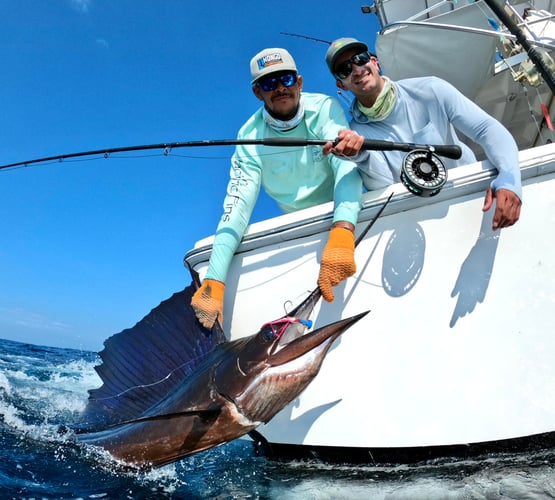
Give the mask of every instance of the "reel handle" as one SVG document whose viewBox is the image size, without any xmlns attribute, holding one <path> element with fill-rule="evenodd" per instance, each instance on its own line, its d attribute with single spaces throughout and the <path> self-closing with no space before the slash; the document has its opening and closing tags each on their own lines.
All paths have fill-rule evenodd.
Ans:
<svg viewBox="0 0 555 500">
<path fill-rule="evenodd" d="M 386 141 L 369 139 L 365 139 L 363 144 L 362 149 L 367 150 L 395 150 L 407 152 L 410 152 L 414 150 L 424 150 L 452 159 L 459 159 L 462 155 L 462 150 L 460 146 L 456 145 L 421 145 L 410 143 L 401 143 Z"/>
</svg>

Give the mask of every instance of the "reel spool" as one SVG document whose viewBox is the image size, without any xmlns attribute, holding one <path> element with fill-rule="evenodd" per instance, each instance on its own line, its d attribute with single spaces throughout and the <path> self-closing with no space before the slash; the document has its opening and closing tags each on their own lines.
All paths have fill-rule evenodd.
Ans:
<svg viewBox="0 0 555 500">
<path fill-rule="evenodd" d="M 405 156 L 401 170 L 400 178 L 405 187 L 413 194 L 424 197 L 430 197 L 438 194 L 441 189 L 446 182 L 447 178 L 447 172 L 443 163 L 436 154 L 429 150 L 420 149 L 411 151 Z"/>
</svg>

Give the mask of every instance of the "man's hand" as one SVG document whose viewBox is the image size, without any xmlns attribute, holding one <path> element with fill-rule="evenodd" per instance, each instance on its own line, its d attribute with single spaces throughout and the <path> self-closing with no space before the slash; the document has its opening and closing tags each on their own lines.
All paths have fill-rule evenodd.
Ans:
<svg viewBox="0 0 555 500">
<path fill-rule="evenodd" d="M 220 281 L 209 279 L 205 279 L 200 287 L 193 296 L 191 301 L 191 305 L 200 323 L 206 328 L 211 329 L 214 325 L 215 321 L 219 319 L 220 325 L 223 323 L 223 305 L 225 285 Z"/>
<path fill-rule="evenodd" d="M 326 155 L 331 154 L 338 156 L 354 156 L 359 153 L 364 142 L 364 137 L 352 130 L 348 129 L 344 129 L 339 132 L 336 141 L 330 141 L 325 144 L 322 152 Z"/>
<path fill-rule="evenodd" d="M 332 302 L 334 299 L 333 287 L 337 285 L 347 278 L 353 275 L 356 271 L 356 266 L 354 258 L 355 240 L 353 231 L 344 227 L 332 227 L 327 243 L 322 254 L 318 283 L 324 299 L 328 302 Z"/>
<path fill-rule="evenodd" d="M 495 230 L 512 226 L 519 220 L 521 207 L 521 199 L 514 193 L 506 189 L 498 189 L 494 195 L 492 188 L 488 188 L 484 202 L 483 211 L 486 212 L 492 207 L 494 198 L 496 199 L 496 206 L 494 215 L 492 228 Z"/>
</svg>

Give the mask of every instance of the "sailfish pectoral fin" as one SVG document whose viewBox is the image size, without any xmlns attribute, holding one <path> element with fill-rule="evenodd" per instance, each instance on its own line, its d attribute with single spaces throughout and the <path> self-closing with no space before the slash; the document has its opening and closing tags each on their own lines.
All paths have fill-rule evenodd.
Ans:
<svg viewBox="0 0 555 500">
<path fill-rule="evenodd" d="M 211 421 L 215 419 L 221 412 L 221 408 L 215 408 L 217 409 L 201 410 L 189 410 L 177 412 L 141 417 L 127 421 L 126 424 L 152 421 L 163 420 L 167 420 L 175 418 L 187 417 L 192 416 L 197 416 L 205 420 Z"/>
<path fill-rule="evenodd" d="M 162 420 L 170 420 L 176 418 L 192 417 L 196 416 L 207 422 L 213 421 L 221 414 L 221 408 L 213 408 L 215 409 L 199 410 L 188 410 L 176 412 L 145 416 L 119 422 L 104 426 L 102 429 L 96 429 L 95 431 L 112 429 L 118 427 L 131 424 L 150 422 Z M 78 433 L 90 433 L 92 430 L 81 430 L 81 432 L 75 431 Z"/>
</svg>

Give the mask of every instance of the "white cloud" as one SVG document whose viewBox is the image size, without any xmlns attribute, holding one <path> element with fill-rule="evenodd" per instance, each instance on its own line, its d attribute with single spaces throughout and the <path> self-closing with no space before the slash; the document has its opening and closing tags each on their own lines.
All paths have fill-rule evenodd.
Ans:
<svg viewBox="0 0 555 500">
<path fill-rule="evenodd" d="M 63 331 L 69 330 L 69 325 L 59 321 L 49 318 L 42 314 L 18 308 L 9 309 L 4 307 L 0 307 L 1 322 L 7 325 L 11 325 L 15 327 L 30 329 L 37 329 Z"/>
<path fill-rule="evenodd" d="M 95 43 L 100 47 L 108 49 L 109 47 L 108 41 L 102 38 L 99 38 L 95 40 Z"/>
<path fill-rule="evenodd" d="M 68 0 L 70 1 L 70 5 L 76 10 L 83 13 L 87 13 L 89 10 L 90 5 L 92 0 Z"/>
</svg>

